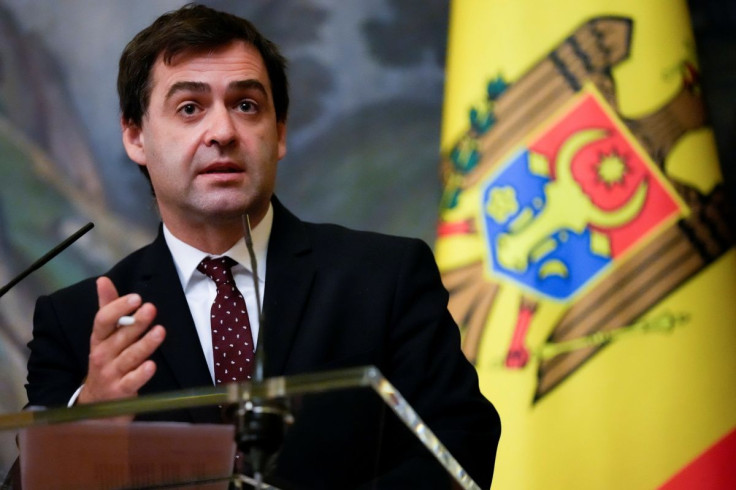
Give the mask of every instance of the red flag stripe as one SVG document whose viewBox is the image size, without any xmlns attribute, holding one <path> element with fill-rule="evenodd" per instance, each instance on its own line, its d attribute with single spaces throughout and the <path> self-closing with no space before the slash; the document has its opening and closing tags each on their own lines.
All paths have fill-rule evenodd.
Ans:
<svg viewBox="0 0 736 490">
<path fill-rule="evenodd" d="M 689 464 L 662 486 L 660 490 L 688 490 L 692 489 L 711 490 L 732 489 L 736 488 L 736 428 Z"/>
</svg>

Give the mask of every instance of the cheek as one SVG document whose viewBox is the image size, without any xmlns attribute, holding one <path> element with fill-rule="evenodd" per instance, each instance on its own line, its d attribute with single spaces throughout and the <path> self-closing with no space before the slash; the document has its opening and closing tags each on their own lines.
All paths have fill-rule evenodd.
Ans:
<svg viewBox="0 0 736 490">
<path fill-rule="evenodd" d="M 149 171 L 154 171 L 152 167 L 156 167 L 155 172 L 164 177 L 170 176 L 179 175 L 187 171 L 195 160 L 198 145 L 188 144 L 186 139 L 174 136 L 168 136 L 159 140 L 165 143 L 151 145 L 147 153 L 149 157 Z"/>
<path fill-rule="evenodd" d="M 261 171 L 266 181 L 272 182 L 276 179 L 277 169 L 277 164 L 281 157 L 281 153 L 279 148 L 270 144 L 264 152 L 264 157 L 262 160 L 262 167 Z"/>
<path fill-rule="evenodd" d="M 176 153 L 177 148 L 164 148 L 158 147 L 149 153 L 149 163 L 147 167 L 153 183 L 156 188 L 172 188 L 179 187 L 179 182 L 183 179 L 179 176 L 185 175 L 180 163 L 181 159 L 180 155 Z M 181 151 L 181 147 L 177 150 Z"/>
</svg>

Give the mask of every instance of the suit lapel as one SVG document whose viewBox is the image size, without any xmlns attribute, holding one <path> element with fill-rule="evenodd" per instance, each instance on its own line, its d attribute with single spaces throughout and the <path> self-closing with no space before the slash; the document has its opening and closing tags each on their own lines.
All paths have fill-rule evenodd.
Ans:
<svg viewBox="0 0 736 490">
<path fill-rule="evenodd" d="M 154 357 L 157 363 L 164 362 L 172 373 L 178 386 L 171 389 L 184 389 L 213 385 L 190 311 L 175 268 L 171 255 L 161 232 L 150 248 L 148 256 L 143 261 L 139 290 L 144 300 L 153 303 L 157 309 L 156 323 L 165 326 L 167 333 L 166 338 Z M 202 419 L 202 411 L 192 410 L 192 415 L 195 421 L 212 421 L 208 418 Z"/>
<path fill-rule="evenodd" d="M 266 376 L 276 376 L 289 373 L 288 361 L 291 357 L 291 351 L 301 318 L 308 301 L 316 271 L 310 252 L 311 248 L 303 223 L 287 210 L 274 198 L 274 221 L 268 247 L 266 287 L 264 298 L 264 340 L 266 352 Z"/>
</svg>

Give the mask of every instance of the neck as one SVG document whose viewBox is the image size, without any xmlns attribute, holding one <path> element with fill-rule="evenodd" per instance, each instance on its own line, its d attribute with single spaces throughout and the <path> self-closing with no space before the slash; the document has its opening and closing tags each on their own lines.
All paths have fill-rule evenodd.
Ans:
<svg viewBox="0 0 736 490">
<path fill-rule="evenodd" d="M 197 249 L 212 255 L 220 255 L 231 249 L 236 242 L 243 239 L 244 233 L 242 214 L 229 219 L 215 220 L 194 223 L 190 221 L 184 222 L 162 216 L 163 221 L 171 233 L 180 240 Z M 250 224 L 254 229 L 262 220 L 264 215 L 256 216 L 250 215 Z"/>
</svg>

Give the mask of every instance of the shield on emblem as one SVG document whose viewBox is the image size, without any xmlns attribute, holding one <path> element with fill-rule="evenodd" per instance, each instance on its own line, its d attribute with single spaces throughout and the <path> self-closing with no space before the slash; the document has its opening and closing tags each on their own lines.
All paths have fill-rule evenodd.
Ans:
<svg viewBox="0 0 736 490">
<path fill-rule="evenodd" d="M 533 295 L 560 301 L 573 300 L 586 286 L 615 265 L 615 261 L 646 240 L 666 223 L 683 215 L 686 209 L 659 170 L 628 130 L 592 86 L 588 86 L 565 107 L 528 136 L 522 148 L 511 154 L 481 185 L 481 204 L 488 272 L 499 279 L 510 281 Z"/>
</svg>

